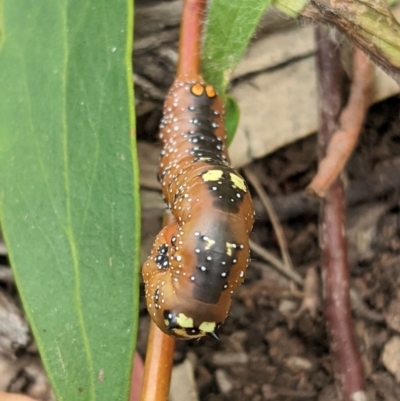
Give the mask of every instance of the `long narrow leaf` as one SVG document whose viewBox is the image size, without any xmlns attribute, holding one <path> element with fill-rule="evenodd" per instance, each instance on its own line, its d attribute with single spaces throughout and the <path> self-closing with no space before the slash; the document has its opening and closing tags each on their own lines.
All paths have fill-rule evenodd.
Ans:
<svg viewBox="0 0 400 401">
<path fill-rule="evenodd" d="M 270 0 L 243 0 L 239 1 L 231 0 L 215 0 L 210 2 L 210 4 L 207 15 L 206 25 L 204 33 L 204 42 L 202 56 L 202 68 L 204 77 L 217 88 L 220 94 L 224 95 L 228 85 L 232 71 L 240 60 L 253 34 L 266 7 L 270 4 Z"/>
<path fill-rule="evenodd" d="M 202 51 L 202 72 L 205 79 L 216 87 L 220 95 L 225 99 L 226 105 L 226 118 L 229 143 L 233 139 L 239 120 L 239 110 L 235 101 L 231 98 L 226 98 L 226 93 L 232 72 L 240 60 L 256 28 L 263 13 L 271 0 L 245 0 L 240 1 L 224 0 L 215 0 L 210 3 L 207 16 L 204 33 L 204 41 Z"/>
<path fill-rule="evenodd" d="M 132 34 L 132 2 L 124 0 L 107 1 L 103 0 L 2 0 L 0 24 L 0 217 L 18 287 L 40 351 L 58 400 L 126 400 L 128 396 L 130 371 L 136 333 L 138 289 L 138 260 L 139 222 L 136 156 L 132 136 L 134 127 L 130 61 Z"/>
</svg>

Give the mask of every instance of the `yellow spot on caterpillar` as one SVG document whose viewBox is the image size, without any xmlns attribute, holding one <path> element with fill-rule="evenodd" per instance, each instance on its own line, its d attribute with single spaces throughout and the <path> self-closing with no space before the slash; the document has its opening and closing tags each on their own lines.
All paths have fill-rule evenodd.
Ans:
<svg viewBox="0 0 400 401">
<path fill-rule="evenodd" d="M 216 323 L 214 322 L 202 322 L 204 323 L 200 324 L 199 328 L 202 332 L 209 333 L 214 332 L 216 327 Z"/>
<path fill-rule="evenodd" d="M 191 88 L 191 93 L 196 96 L 199 96 L 203 95 L 204 91 L 204 87 L 200 84 L 194 84 Z"/>
<path fill-rule="evenodd" d="M 236 249 L 236 244 L 228 242 L 226 242 L 226 246 L 227 252 L 225 253 L 229 256 L 232 256 L 232 249 Z"/>
<path fill-rule="evenodd" d="M 176 320 L 177 320 L 178 325 L 183 328 L 193 328 L 193 319 L 189 317 L 182 313 L 179 313 Z"/>
<path fill-rule="evenodd" d="M 245 183 L 243 179 L 237 175 L 232 173 L 230 173 L 230 178 L 232 182 L 234 187 L 239 189 L 245 192 L 247 192 L 247 188 Z"/>
<path fill-rule="evenodd" d="M 222 177 L 223 173 L 223 171 L 221 170 L 210 170 L 203 174 L 202 177 L 205 182 L 210 181 L 217 181 Z"/>
<path fill-rule="evenodd" d="M 211 85 L 207 85 L 205 89 L 206 95 L 210 98 L 214 98 L 216 95 L 215 89 Z"/>
<path fill-rule="evenodd" d="M 190 338 L 191 336 L 187 333 L 185 329 L 175 328 L 173 328 L 172 331 L 175 335 L 186 338 Z"/>
<path fill-rule="evenodd" d="M 207 250 L 211 249 L 211 248 L 215 243 L 215 241 L 211 239 L 207 239 L 206 241 L 207 245 L 205 246 L 205 250 Z"/>
</svg>

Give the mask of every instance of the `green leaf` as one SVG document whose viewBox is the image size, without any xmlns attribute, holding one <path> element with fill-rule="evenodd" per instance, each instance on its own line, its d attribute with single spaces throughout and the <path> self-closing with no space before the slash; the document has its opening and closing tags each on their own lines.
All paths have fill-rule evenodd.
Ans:
<svg viewBox="0 0 400 401">
<path fill-rule="evenodd" d="M 138 171 L 135 151 L 131 60 L 133 13 L 131 1 L 79 0 L 3 0 L 0 18 L 0 216 L 17 284 L 43 360 L 58 400 L 127 400 L 136 332 L 138 300 L 139 214 Z"/>
<path fill-rule="evenodd" d="M 235 99 L 231 96 L 227 96 L 225 103 L 225 126 L 227 133 L 227 138 L 228 146 L 232 142 L 238 126 L 240 117 L 240 110 L 238 105 Z"/>
<path fill-rule="evenodd" d="M 215 0 L 210 3 L 208 11 L 204 36 L 204 43 L 202 53 L 202 72 L 204 77 L 208 82 L 216 87 L 220 95 L 224 97 L 233 70 L 241 58 L 256 28 L 263 13 L 271 0 L 248 0 L 244 1 L 226 0 Z"/>
</svg>

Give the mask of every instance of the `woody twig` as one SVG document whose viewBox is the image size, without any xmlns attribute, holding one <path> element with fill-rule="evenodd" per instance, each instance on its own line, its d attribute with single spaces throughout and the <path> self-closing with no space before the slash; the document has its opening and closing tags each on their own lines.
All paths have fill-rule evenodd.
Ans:
<svg viewBox="0 0 400 401">
<path fill-rule="evenodd" d="M 153 321 L 151 322 L 145 364 L 141 401 L 166 401 L 168 398 L 173 361 L 173 357 L 175 345 L 175 340 L 161 332 Z M 179 57 L 177 75 L 196 76 L 200 74 L 200 46 L 201 26 L 203 14 L 206 4 L 206 0 L 185 0 L 183 9 L 181 29 L 180 34 Z M 163 224 L 164 226 L 170 224 L 171 215 L 165 215 Z"/>
<path fill-rule="evenodd" d="M 320 240 L 322 252 L 322 267 L 324 279 L 327 324 L 331 339 L 331 350 L 339 391 L 344 401 L 365 400 L 365 381 L 363 368 L 355 337 L 350 304 L 350 278 L 347 259 L 347 246 L 345 234 L 345 209 L 344 192 L 342 180 L 339 176 L 327 191 L 322 207 L 320 218 Z M 317 70 L 320 94 L 320 123 L 318 136 L 320 159 L 324 160 L 333 136 L 338 130 L 343 105 L 342 88 L 345 76 L 340 60 L 338 46 L 332 41 L 326 28 L 320 27 L 315 30 L 318 44 L 317 55 Z"/>
</svg>

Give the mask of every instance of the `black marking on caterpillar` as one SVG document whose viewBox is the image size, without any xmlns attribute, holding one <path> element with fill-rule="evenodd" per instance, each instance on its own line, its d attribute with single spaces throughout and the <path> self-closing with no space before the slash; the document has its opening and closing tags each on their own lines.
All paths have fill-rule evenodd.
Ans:
<svg viewBox="0 0 400 401">
<path fill-rule="evenodd" d="M 240 178 L 239 178 L 236 172 L 232 172 L 232 169 L 225 169 L 219 168 L 215 170 L 210 170 L 203 173 L 202 176 L 209 190 L 214 198 L 214 203 L 215 207 L 228 213 L 237 213 L 245 197 L 247 190 L 244 186 L 240 187 L 236 185 L 232 178 L 244 181 Z M 214 179 L 206 179 L 207 176 L 210 176 Z M 216 173 L 211 174 L 212 171 Z"/>
<path fill-rule="evenodd" d="M 234 236 L 230 230 L 229 224 L 219 221 L 209 228 L 206 234 L 197 232 L 195 252 L 197 257 L 196 268 L 191 277 L 195 277 L 193 294 L 194 298 L 201 302 L 214 304 L 218 302 L 221 293 L 229 288 L 228 279 L 228 275 L 232 267 L 237 261 L 237 255 L 241 245 L 234 242 Z M 228 255 L 229 248 L 231 251 Z"/>
<path fill-rule="evenodd" d="M 167 244 L 163 244 L 158 247 L 157 254 L 154 259 L 157 265 L 157 268 L 160 270 L 169 268 L 169 260 L 167 252 L 168 252 L 168 246 Z"/>
</svg>

